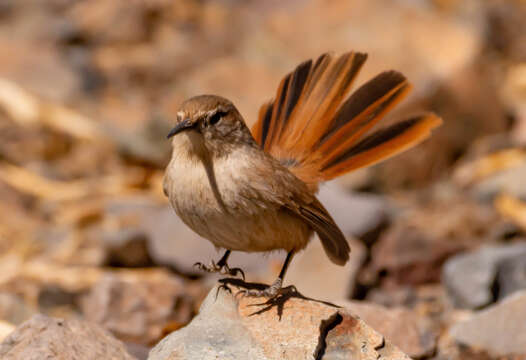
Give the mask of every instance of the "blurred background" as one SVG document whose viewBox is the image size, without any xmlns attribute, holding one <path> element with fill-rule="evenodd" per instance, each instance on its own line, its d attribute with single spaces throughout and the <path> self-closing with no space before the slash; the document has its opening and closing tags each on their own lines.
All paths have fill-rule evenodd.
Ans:
<svg viewBox="0 0 526 360">
<path fill-rule="evenodd" d="M 171 153 L 165 137 L 174 121 L 175 109 L 185 98 L 204 93 L 219 94 L 232 100 L 250 125 L 255 121 L 260 104 L 273 97 L 280 79 L 300 62 L 330 50 L 338 54 L 352 49 L 370 54 L 356 85 L 387 69 L 402 71 L 414 86 L 411 95 L 388 116 L 383 125 L 426 110 L 438 113 L 445 122 L 427 142 L 383 164 L 345 176 L 323 187 L 319 196 L 348 237 L 353 249 L 350 263 L 342 269 L 329 263 L 317 239 L 292 262 L 286 283 L 294 283 L 303 294 L 323 300 L 365 302 L 378 311 L 402 310 L 414 332 L 402 332 L 401 348 L 417 359 L 495 359 L 518 352 L 519 347 L 494 345 L 502 335 L 491 326 L 470 337 L 469 330 L 458 328 L 460 319 L 477 319 L 480 310 L 506 305 L 502 300 L 526 287 L 526 71 L 526 2 L 519 0 L 330 0 L 257 1 L 155 0 L 0 0 L 0 321 L 9 329 L 37 313 L 66 317 L 80 317 L 100 323 L 141 354 L 170 331 L 189 323 L 217 276 L 204 276 L 193 269 L 193 262 L 218 260 L 221 254 L 180 223 L 161 192 L 162 177 Z M 269 255 L 234 254 L 229 265 L 243 267 L 249 281 L 273 281 L 285 256 L 277 253 Z M 499 319 L 520 319 L 526 325 L 526 311 L 499 309 Z M 517 297 L 526 310 L 526 295 L 520 292 Z"/>
</svg>

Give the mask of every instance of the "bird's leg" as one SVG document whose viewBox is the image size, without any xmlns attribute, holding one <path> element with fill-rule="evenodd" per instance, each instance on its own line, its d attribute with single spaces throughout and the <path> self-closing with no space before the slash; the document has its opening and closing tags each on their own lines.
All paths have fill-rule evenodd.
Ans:
<svg viewBox="0 0 526 360">
<path fill-rule="evenodd" d="M 242 296 L 253 297 L 265 297 L 270 299 L 274 298 L 279 295 L 287 292 L 296 290 L 294 286 L 282 287 L 284 277 L 290 263 L 294 254 L 294 249 L 288 253 L 279 275 L 277 279 L 268 287 L 262 290 L 242 290 L 237 294 L 242 294 Z"/>
<path fill-rule="evenodd" d="M 241 273 L 242 278 L 245 279 L 245 276 L 243 270 L 239 268 L 229 268 L 227 261 L 231 253 L 231 250 L 226 250 L 224 254 L 221 258 L 217 263 L 217 264 L 212 260 L 208 266 L 198 262 L 193 265 L 201 270 L 207 272 L 214 273 L 218 272 L 224 275 L 236 276 Z"/>
</svg>

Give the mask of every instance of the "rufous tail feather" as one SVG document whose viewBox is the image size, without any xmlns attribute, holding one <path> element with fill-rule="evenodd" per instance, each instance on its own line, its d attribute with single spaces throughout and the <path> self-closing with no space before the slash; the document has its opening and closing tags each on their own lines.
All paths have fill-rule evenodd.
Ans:
<svg viewBox="0 0 526 360">
<path fill-rule="evenodd" d="M 374 132 L 370 131 L 384 116 L 390 110 L 406 96 L 411 87 L 404 75 L 395 71 L 387 71 L 381 73 L 361 86 L 347 97 L 352 85 L 367 57 L 365 53 L 349 52 L 337 57 L 330 54 L 323 54 L 314 63 L 311 59 L 301 64 L 281 81 L 275 99 L 263 105 L 260 110 L 259 117 L 252 130 L 254 137 L 264 150 L 279 160 L 308 185 L 315 192 L 320 182 L 332 179 L 353 170 L 372 165 L 395 155 L 419 143 L 428 137 L 433 129 L 441 124 L 442 120 L 434 114 L 421 115 Z"/>
</svg>

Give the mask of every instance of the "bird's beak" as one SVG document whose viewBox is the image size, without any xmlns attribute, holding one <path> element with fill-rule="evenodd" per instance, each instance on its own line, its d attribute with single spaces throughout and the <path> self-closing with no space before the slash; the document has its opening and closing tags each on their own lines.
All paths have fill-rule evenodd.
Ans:
<svg viewBox="0 0 526 360">
<path fill-rule="evenodd" d="M 184 119 L 171 130 L 167 136 L 167 140 L 168 139 L 185 130 L 193 128 L 197 125 L 189 119 Z"/>
</svg>

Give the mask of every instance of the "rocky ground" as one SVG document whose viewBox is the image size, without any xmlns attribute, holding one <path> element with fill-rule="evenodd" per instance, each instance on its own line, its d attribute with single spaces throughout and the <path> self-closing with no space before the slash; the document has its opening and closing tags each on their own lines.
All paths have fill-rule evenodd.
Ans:
<svg viewBox="0 0 526 360">
<path fill-rule="evenodd" d="M 526 359 L 526 22 L 526 6 L 522 0 L 328 1 L 204 1 L 0 0 L 0 295 L 0 359 L 205 359 L 228 358 L 279 359 Z M 169 143 L 164 140 L 177 105 L 185 98 L 200 93 L 218 93 L 233 100 L 251 124 L 261 103 L 271 97 L 282 75 L 299 62 L 328 50 L 342 52 L 353 49 L 370 53 L 359 82 L 391 67 L 404 72 L 414 85 L 413 93 L 385 123 L 422 110 L 432 110 L 444 118 L 444 125 L 424 144 L 386 163 L 350 175 L 322 187 L 320 198 L 347 236 L 352 248 L 351 261 L 343 268 L 330 263 L 316 238 L 293 262 L 285 282 L 299 290 L 270 302 L 234 296 L 241 285 L 237 279 L 217 284 L 218 277 L 199 274 L 192 264 L 220 258 L 213 247 L 186 228 L 171 210 L 161 191 L 163 171 L 169 157 Z M 233 254 L 230 265 L 244 268 L 248 281 L 270 283 L 278 273 L 285 254 L 253 255 Z"/>
</svg>

